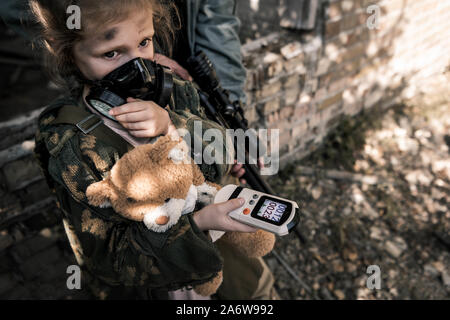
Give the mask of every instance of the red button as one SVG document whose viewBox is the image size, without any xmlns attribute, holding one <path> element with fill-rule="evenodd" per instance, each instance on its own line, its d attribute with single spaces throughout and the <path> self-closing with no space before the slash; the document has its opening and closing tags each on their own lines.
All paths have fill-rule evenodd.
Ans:
<svg viewBox="0 0 450 320">
<path fill-rule="evenodd" d="M 248 214 L 250 213 L 250 209 L 248 208 L 246 208 L 243 210 L 243 214 L 247 215 Z"/>
</svg>

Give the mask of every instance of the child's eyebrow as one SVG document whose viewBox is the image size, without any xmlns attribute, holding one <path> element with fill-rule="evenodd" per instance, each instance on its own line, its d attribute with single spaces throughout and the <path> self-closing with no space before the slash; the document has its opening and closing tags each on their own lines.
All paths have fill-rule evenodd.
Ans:
<svg viewBox="0 0 450 320">
<path fill-rule="evenodd" d="M 106 31 L 102 34 L 102 39 L 106 41 L 110 41 L 113 40 L 118 31 L 117 28 L 114 27 Z M 139 31 L 140 34 L 145 31 L 149 30 L 152 35 L 154 34 L 154 32 L 153 28 L 145 28 Z"/>
<path fill-rule="evenodd" d="M 117 28 L 114 28 L 110 29 L 103 33 L 103 39 L 108 41 L 113 40 L 117 32 Z"/>
</svg>

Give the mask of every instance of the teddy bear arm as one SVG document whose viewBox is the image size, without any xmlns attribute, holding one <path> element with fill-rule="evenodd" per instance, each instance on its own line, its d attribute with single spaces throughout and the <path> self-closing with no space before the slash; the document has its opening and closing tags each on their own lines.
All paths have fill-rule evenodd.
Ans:
<svg viewBox="0 0 450 320">
<path fill-rule="evenodd" d="M 86 190 L 86 196 L 88 200 L 89 204 L 98 207 L 110 207 L 111 205 L 110 201 L 112 194 L 111 188 L 110 187 L 108 179 L 90 184 Z"/>
<path fill-rule="evenodd" d="M 202 296 L 209 296 L 215 293 L 219 287 L 222 283 L 223 277 L 223 273 L 221 270 L 213 279 L 205 283 L 200 285 L 194 286 L 194 291 L 198 294 Z"/>
<path fill-rule="evenodd" d="M 275 242 L 275 238 L 274 234 L 268 232 L 263 230 L 259 230 L 253 233 L 235 232 L 228 232 L 218 241 L 225 241 L 234 245 L 240 252 L 249 257 L 261 257 L 266 255 L 273 250 Z"/>
</svg>

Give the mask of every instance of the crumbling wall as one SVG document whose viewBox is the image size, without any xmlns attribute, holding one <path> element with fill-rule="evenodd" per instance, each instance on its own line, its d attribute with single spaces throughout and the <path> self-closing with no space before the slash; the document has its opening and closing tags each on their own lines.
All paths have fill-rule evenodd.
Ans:
<svg viewBox="0 0 450 320">
<path fill-rule="evenodd" d="M 294 159 L 302 158 L 319 146 L 325 135 L 337 125 L 341 115 L 353 115 L 365 109 L 375 107 L 388 107 L 403 97 L 410 97 L 420 92 L 434 76 L 443 72 L 450 63 L 450 2 L 435 0 L 323 0 L 315 31 L 309 33 L 279 29 L 278 20 L 273 20 L 275 30 L 279 31 L 247 43 L 243 47 L 244 60 L 248 71 L 247 93 L 249 100 L 246 112 L 254 127 L 280 129 L 280 160 L 282 166 Z M 265 25 L 264 30 L 270 29 L 270 20 L 265 18 L 273 0 L 245 1 L 249 3 L 263 8 L 260 19 L 257 12 L 241 17 L 243 24 Z"/>
</svg>

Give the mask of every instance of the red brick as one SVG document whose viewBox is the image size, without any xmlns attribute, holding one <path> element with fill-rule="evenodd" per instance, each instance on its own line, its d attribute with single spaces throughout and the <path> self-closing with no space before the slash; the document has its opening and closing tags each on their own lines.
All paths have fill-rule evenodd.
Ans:
<svg viewBox="0 0 450 320">
<path fill-rule="evenodd" d="M 294 109 L 294 113 L 293 117 L 294 121 L 297 121 L 306 118 L 309 112 L 309 104 L 301 104 L 295 107 L 297 108 Z"/>
<path fill-rule="evenodd" d="M 291 139 L 291 130 L 287 129 L 288 130 L 280 130 L 279 143 L 281 149 L 284 146 L 288 145 Z"/>
<path fill-rule="evenodd" d="M 294 108 L 291 104 L 291 106 L 286 106 L 280 109 L 279 114 L 281 120 L 285 119 L 290 120 L 291 120 L 291 116 L 292 116 L 294 112 Z"/>
<path fill-rule="evenodd" d="M 343 92 L 341 92 L 339 93 L 326 99 L 319 104 L 318 109 L 319 110 L 323 110 L 343 100 L 342 99 Z"/>
<path fill-rule="evenodd" d="M 293 58 L 289 60 L 284 63 L 284 70 L 287 72 L 291 72 L 292 70 L 296 70 L 302 68 L 300 67 L 304 65 L 305 58 L 303 54 L 301 54 L 301 55 L 295 58 Z M 303 67 L 302 69 L 303 69 L 307 70 Z"/>
<path fill-rule="evenodd" d="M 263 108 L 263 112 L 265 115 L 270 114 L 276 111 L 280 108 L 280 97 L 276 97 L 274 98 L 269 100 L 264 103 Z"/>
<path fill-rule="evenodd" d="M 350 48 L 344 52 L 343 61 L 346 61 L 355 59 L 364 55 L 365 55 L 366 46 L 364 43 L 360 43 Z"/>
<path fill-rule="evenodd" d="M 340 4 L 343 12 L 350 12 L 355 10 L 355 0 L 342 0 L 341 2 L 340 0 Z"/>
<path fill-rule="evenodd" d="M 308 129 L 307 121 L 303 121 L 293 127 L 292 132 L 292 136 L 293 138 L 297 138 L 302 136 L 305 135 Z"/>
<path fill-rule="evenodd" d="M 293 89 L 286 90 L 284 94 L 284 101 L 286 105 L 288 105 L 295 104 L 298 100 L 300 92 L 301 91 L 297 88 L 291 88 Z"/>
<path fill-rule="evenodd" d="M 328 16 L 330 20 L 338 17 L 341 16 L 341 7 L 339 2 L 333 2 L 335 3 L 331 3 L 328 9 Z"/>
<path fill-rule="evenodd" d="M 262 89 L 259 92 L 258 90 L 257 97 L 260 98 L 267 98 L 281 91 L 281 83 L 278 81 L 273 83 L 268 83 L 264 85 Z"/>
<path fill-rule="evenodd" d="M 359 21 L 359 15 L 352 14 L 354 15 L 349 15 L 342 18 L 340 26 L 340 31 L 344 31 L 352 29 L 356 27 L 360 24 Z"/>
<path fill-rule="evenodd" d="M 284 88 L 299 88 L 300 84 L 300 80 L 301 78 L 299 74 L 295 74 L 286 78 L 284 84 L 283 83 Z"/>
<path fill-rule="evenodd" d="M 341 31 L 340 26 L 341 21 L 339 20 L 340 21 L 331 22 L 327 22 L 326 25 L 325 35 L 327 39 L 332 38 L 338 35 L 340 32 Z"/>
<path fill-rule="evenodd" d="M 329 92 L 331 93 L 343 91 L 349 84 L 348 79 L 346 78 L 345 78 L 335 81 L 332 82 L 329 87 Z"/>
<path fill-rule="evenodd" d="M 358 59 L 358 60 L 350 62 L 344 65 L 344 68 L 343 68 L 347 74 L 347 76 L 351 76 L 355 74 L 359 69 L 361 65 L 361 60 L 363 59 Z"/>
</svg>

